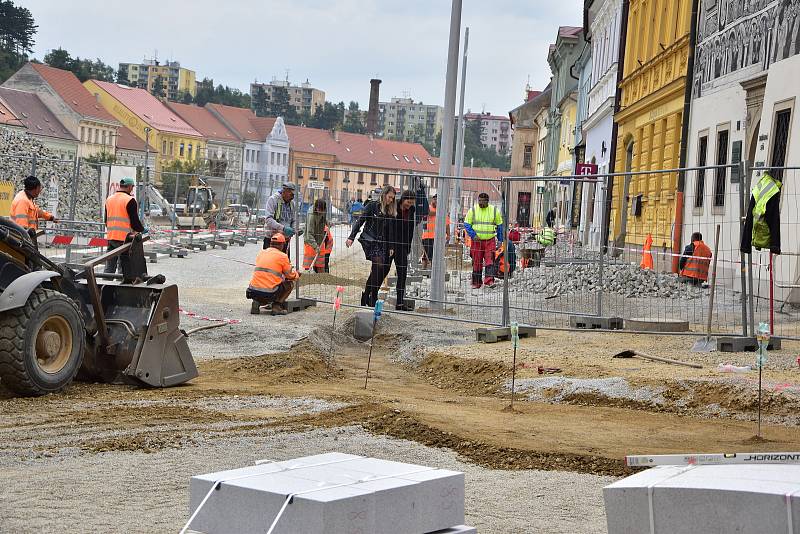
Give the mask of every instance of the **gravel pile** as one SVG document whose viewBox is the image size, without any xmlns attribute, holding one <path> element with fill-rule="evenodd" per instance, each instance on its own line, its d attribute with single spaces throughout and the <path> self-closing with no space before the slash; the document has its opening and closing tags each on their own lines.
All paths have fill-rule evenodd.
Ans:
<svg viewBox="0 0 800 534">
<path fill-rule="evenodd" d="M 598 263 L 586 263 L 584 264 L 564 264 L 527 270 L 520 276 L 519 272 L 511 279 L 510 290 L 515 291 L 542 293 L 549 295 L 560 295 L 596 291 L 602 288 L 604 293 L 620 295 L 629 298 L 645 297 L 697 299 L 703 296 L 705 292 L 700 288 L 681 282 L 676 274 L 642 270 L 633 264 L 604 264 L 602 285 L 600 281 L 600 272 Z"/>
<path fill-rule="evenodd" d="M 545 377 L 541 378 L 516 380 L 516 387 L 517 391 L 528 393 L 528 399 L 534 401 L 561 402 L 577 396 L 587 395 L 604 397 L 610 399 L 624 400 L 649 405 L 663 405 L 665 401 L 663 394 L 666 388 L 632 387 L 627 380 L 621 377 L 590 379 L 585 379 L 562 377 Z M 512 388 L 510 379 L 505 386 L 508 391 Z"/>
<path fill-rule="evenodd" d="M 6 130 L 0 130 L 0 166 L 3 170 L 2 179 L 14 182 L 15 193 L 22 188 L 24 178 L 31 174 L 31 159 L 34 154 L 37 158 L 36 175 L 42 182 L 43 190 L 38 202 L 41 207 L 48 209 L 48 198 L 57 198 L 57 215 L 61 218 L 68 218 L 71 201 L 71 194 L 74 175 L 74 162 L 67 160 L 51 161 L 59 156 L 43 146 L 40 142 L 28 135 Z M 77 192 L 75 220 L 100 221 L 100 203 L 98 193 L 98 171 L 94 168 L 82 163 Z"/>
</svg>

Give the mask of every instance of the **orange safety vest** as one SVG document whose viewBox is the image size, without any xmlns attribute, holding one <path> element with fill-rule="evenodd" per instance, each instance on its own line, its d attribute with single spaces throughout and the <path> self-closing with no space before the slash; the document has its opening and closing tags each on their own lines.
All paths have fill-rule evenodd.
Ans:
<svg viewBox="0 0 800 534">
<path fill-rule="evenodd" d="M 106 239 L 116 241 L 125 241 L 128 235 L 133 232 L 131 224 L 130 218 L 127 212 L 127 205 L 132 200 L 132 196 L 124 192 L 117 192 L 107 198 L 105 205 L 106 213 Z"/>
<path fill-rule="evenodd" d="M 681 276 L 698 279 L 704 281 L 708 279 L 709 266 L 712 253 L 709 247 L 703 241 L 696 241 L 694 244 L 694 250 L 693 254 L 688 260 L 680 273 Z"/>
<path fill-rule="evenodd" d="M 328 226 L 324 226 L 324 230 L 326 235 L 319 247 L 319 255 L 310 244 L 305 244 L 304 249 L 304 258 L 303 263 L 304 269 L 309 270 L 313 264 L 314 268 L 322 269 L 324 268 L 326 255 L 332 253 L 333 245 L 333 239 Z"/>
<path fill-rule="evenodd" d="M 270 292 L 275 291 L 280 284 L 287 280 L 291 281 L 297 279 L 297 274 L 293 269 L 287 255 L 274 247 L 270 247 L 260 252 L 257 257 L 255 270 L 249 285 L 254 289 Z"/>
<path fill-rule="evenodd" d="M 331 254 L 333 249 L 334 244 L 332 235 L 330 230 L 328 226 L 325 226 L 326 237 L 325 238 L 320 246 L 320 255 L 324 255 Z"/>
<path fill-rule="evenodd" d="M 12 202 L 10 217 L 15 223 L 26 229 L 38 230 L 38 219 L 41 218 L 48 220 L 53 220 L 53 215 L 38 207 L 24 190 L 17 193 Z"/>
<path fill-rule="evenodd" d="M 436 208 L 431 207 L 425 223 L 424 229 L 421 239 L 435 239 L 436 215 Z M 450 219 L 447 215 L 446 220 L 448 230 L 450 226 Z"/>
</svg>

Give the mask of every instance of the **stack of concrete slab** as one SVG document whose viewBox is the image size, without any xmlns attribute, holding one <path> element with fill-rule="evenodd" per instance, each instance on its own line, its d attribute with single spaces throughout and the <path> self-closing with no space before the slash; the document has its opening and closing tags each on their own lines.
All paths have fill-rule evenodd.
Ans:
<svg viewBox="0 0 800 534">
<path fill-rule="evenodd" d="M 281 462 L 270 463 L 192 477 L 190 487 L 190 513 L 194 514 L 202 502 L 206 501 L 191 523 L 190 529 L 208 534 L 227 533 L 285 533 L 328 534 L 352 532 L 398 534 L 467 534 L 476 532 L 475 528 L 464 526 L 464 474 L 458 472 L 340 453 L 328 453 Z"/>
<path fill-rule="evenodd" d="M 604 498 L 609 534 L 634 533 L 670 534 L 721 533 L 757 534 L 776 533 L 800 534 L 800 465 L 760 465 L 666 466 L 649 469 L 604 487 Z"/>
</svg>

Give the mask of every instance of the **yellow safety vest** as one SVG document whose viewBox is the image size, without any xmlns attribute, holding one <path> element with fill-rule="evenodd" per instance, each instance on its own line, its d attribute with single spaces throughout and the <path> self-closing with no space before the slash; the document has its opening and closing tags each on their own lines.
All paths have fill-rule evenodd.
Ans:
<svg viewBox="0 0 800 534">
<path fill-rule="evenodd" d="M 479 240 L 484 241 L 496 237 L 497 230 L 497 226 L 503 224 L 502 216 L 495 206 L 487 206 L 485 209 L 478 206 L 473 206 L 468 212 L 465 218 L 465 223 L 470 224 L 475 232 Z"/>
<path fill-rule="evenodd" d="M 752 190 L 752 194 L 755 201 L 755 205 L 753 211 L 752 245 L 759 249 L 768 249 L 771 245 L 771 237 L 770 230 L 765 218 L 767 204 L 771 198 L 780 193 L 781 183 L 765 172 L 760 179 L 754 186 Z"/>
</svg>

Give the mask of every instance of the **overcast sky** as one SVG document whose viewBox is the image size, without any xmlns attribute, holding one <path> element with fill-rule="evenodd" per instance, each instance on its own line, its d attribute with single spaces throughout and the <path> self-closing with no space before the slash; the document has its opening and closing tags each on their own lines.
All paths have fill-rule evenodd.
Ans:
<svg viewBox="0 0 800 534">
<path fill-rule="evenodd" d="M 99 58 L 116 68 L 120 61 L 133 62 L 158 54 L 160 60 L 174 59 L 203 77 L 248 91 L 250 81 L 285 77 L 287 68 L 291 82 L 308 81 L 326 92 L 327 99 L 334 102 L 356 100 L 366 109 L 369 96 L 369 79 L 376 76 L 382 79 L 381 100 L 408 95 L 423 103 L 443 104 L 450 10 L 449 0 L 192 0 L 16 0 L 30 9 L 39 27 L 36 39 L 35 56 L 40 59 L 51 49 L 61 47 L 75 56 Z M 474 111 L 482 110 L 503 115 L 521 103 L 528 75 L 535 90 L 547 84 L 550 76 L 546 58 L 548 44 L 555 40 L 558 25 L 582 25 L 582 0 L 495 0 L 491 1 L 465 0 L 462 25 L 470 27 L 466 106 Z"/>
</svg>

